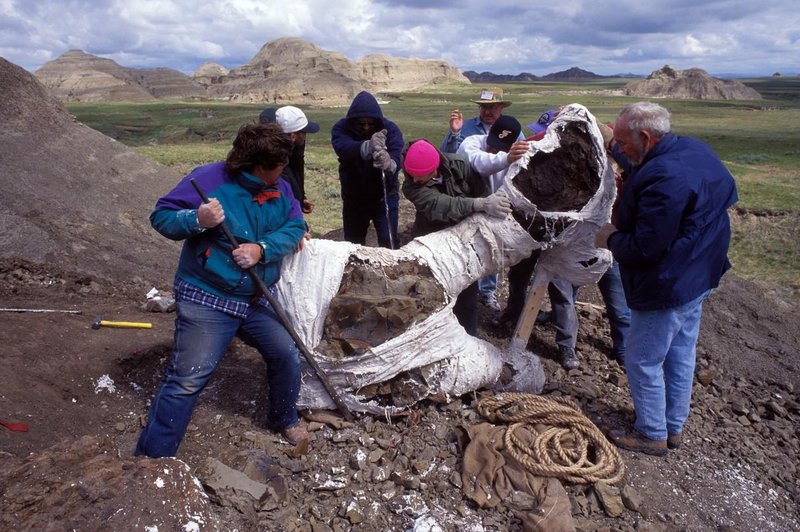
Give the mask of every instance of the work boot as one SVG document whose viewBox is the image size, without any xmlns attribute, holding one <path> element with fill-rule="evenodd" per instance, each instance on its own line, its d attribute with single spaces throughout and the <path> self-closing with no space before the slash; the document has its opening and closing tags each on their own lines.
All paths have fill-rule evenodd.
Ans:
<svg viewBox="0 0 800 532">
<path fill-rule="evenodd" d="M 486 293 L 481 293 L 479 297 L 479 302 L 489 309 L 498 312 L 502 309 L 501 308 L 497 300 L 494 292 L 490 292 Z"/>
<path fill-rule="evenodd" d="M 565 347 L 560 347 L 559 350 L 561 354 L 562 358 L 561 363 L 562 367 L 567 370 L 575 369 L 579 368 L 580 364 L 579 360 L 575 351 L 573 348 Z"/>
<path fill-rule="evenodd" d="M 282 429 L 281 433 L 284 438 L 292 445 L 296 445 L 305 440 L 309 440 L 310 436 L 306 428 L 302 426 L 299 422 L 297 425 L 288 428 Z"/>
<path fill-rule="evenodd" d="M 663 456 L 667 454 L 668 449 L 666 440 L 653 440 L 647 437 L 635 430 L 628 432 L 622 429 L 612 429 L 609 433 L 609 438 L 616 446 L 629 451 L 638 452 L 655 456 Z"/>
<path fill-rule="evenodd" d="M 682 444 L 682 434 L 668 434 L 667 445 L 668 449 L 676 450 L 681 448 Z"/>
</svg>

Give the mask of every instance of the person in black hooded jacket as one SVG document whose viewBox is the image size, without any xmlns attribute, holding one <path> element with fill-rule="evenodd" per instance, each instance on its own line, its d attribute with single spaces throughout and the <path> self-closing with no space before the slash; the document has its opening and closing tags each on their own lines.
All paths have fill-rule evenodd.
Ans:
<svg viewBox="0 0 800 532">
<path fill-rule="evenodd" d="M 332 146 L 339 159 L 339 176 L 341 187 L 344 240 L 364 245 L 370 222 L 374 225 L 380 247 L 399 248 L 397 238 L 399 193 L 398 188 L 398 174 L 404 142 L 402 133 L 395 123 L 385 118 L 375 97 L 365 90 L 355 96 L 345 118 L 340 119 L 332 128 Z"/>
</svg>

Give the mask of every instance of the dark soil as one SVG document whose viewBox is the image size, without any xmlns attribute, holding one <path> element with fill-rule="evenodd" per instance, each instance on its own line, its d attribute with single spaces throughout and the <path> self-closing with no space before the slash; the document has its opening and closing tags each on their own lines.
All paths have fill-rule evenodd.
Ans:
<svg viewBox="0 0 800 532">
<path fill-rule="evenodd" d="M 95 462 L 54 458 L 111 445 L 121 460 L 139 464 L 130 456 L 170 351 L 173 315 L 142 311 L 148 286 L 126 283 L 108 284 L 97 279 L 7 259 L 0 264 L 0 300 L 5 308 L 80 310 L 81 314 L 4 312 L 0 336 L 3 348 L 0 406 L 3 420 L 29 424 L 28 433 L 0 429 L 0 529 L 34 529 L 45 522 L 101 528 L 102 516 L 134 499 L 149 509 L 128 522 L 176 523 L 176 505 L 154 507 L 146 489 L 126 481 L 126 491 L 101 497 L 84 494 L 86 506 L 107 505 L 106 512 L 68 516 L 46 501 L 68 482 L 89 486 L 84 469 Z M 663 459 L 622 452 L 628 470 L 624 482 L 626 508 L 620 517 L 610 517 L 592 487 L 567 485 L 577 523 L 582 530 L 685 530 L 730 529 L 791 530 L 800 527 L 798 474 L 798 376 L 800 372 L 797 305 L 766 298 L 761 288 L 729 275 L 707 304 L 703 321 L 693 407 L 682 448 Z M 307 454 L 295 456 L 296 450 L 265 426 L 264 369 L 258 354 L 236 341 L 201 399 L 178 457 L 200 478 L 210 457 L 238 471 L 245 470 L 248 453 L 257 450 L 274 460 L 274 473 L 285 482 L 286 494 L 259 509 L 213 496 L 205 526 L 225 530 L 522 530 L 522 525 L 510 508 L 481 509 L 463 495 L 459 473 L 465 443 L 461 426 L 479 422 L 475 396 L 465 396 L 449 404 L 423 403 L 403 417 L 392 419 L 358 418 L 352 427 L 337 429 L 316 422 Z M 548 377 L 545 394 L 572 397 L 602 430 L 631 422 L 631 408 L 623 370 L 605 357 L 610 349 L 607 327 L 594 286 L 581 291 L 580 369 L 565 373 L 557 363 L 551 328 L 538 325 L 528 347 L 543 357 Z M 91 329 L 95 316 L 113 320 L 152 322 L 153 329 Z M 62 447 L 48 458 L 48 479 L 30 474 L 41 454 L 56 443 Z M 486 311 L 481 335 L 502 346 L 507 340 L 490 323 L 497 317 Z M 118 485 L 127 473 L 104 465 L 108 485 Z M 108 439 L 82 447 L 79 439 L 85 435 Z M 174 480 L 174 497 L 188 497 Z M 64 494 L 74 515 L 81 506 Z"/>
</svg>

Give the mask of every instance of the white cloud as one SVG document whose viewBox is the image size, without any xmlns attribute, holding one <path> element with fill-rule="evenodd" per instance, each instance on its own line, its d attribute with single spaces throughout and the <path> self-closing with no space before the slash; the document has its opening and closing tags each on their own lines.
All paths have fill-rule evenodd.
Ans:
<svg viewBox="0 0 800 532">
<path fill-rule="evenodd" d="M 213 2 L 190 0 L 0 0 L 0 55 L 32 71 L 74 47 L 99 56 L 131 60 L 123 66 L 166 66 L 190 73 L 209 59 L 231 68 L 246 63 L 267 42 L 286 36 L 302 37 L 327 50 L 339 52 L 353 60 L 375 52 L 404 57 L 441 58 L 460 68 L 501 73 L 531 72 L 540 75 L 576 66 L 602 74 L 629 72 L 648 73 L 666 63 L 732 72 L 768 74 L 775 70 L 800 71 L 800 15 L 794 1 L 698 0 L 564 0 L 554 3 L 531 0 L 438 0 L 274 0 L 221 0 Z"/>
</svg>

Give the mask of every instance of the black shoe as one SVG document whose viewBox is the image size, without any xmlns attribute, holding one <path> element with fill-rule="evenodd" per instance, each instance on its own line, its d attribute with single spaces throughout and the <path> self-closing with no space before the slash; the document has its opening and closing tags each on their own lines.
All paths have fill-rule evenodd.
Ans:
<svg viewBox="0 0 800 532">
<path fill-rule="evenodd" d="M 580 368 L 580 363 L 576 353 L 574 349 L 570 348 L 563 347 L 559 349 L 561 354 L 562 358 L 561 364 L 563 368 L 568 370 Z"/>
<path fill-rule="evenodd" d="M 682 434 L 668 434 L 667 445 L 668 449 L 675 450 L 680 449 L 682 445 Z"/>
</svg>

